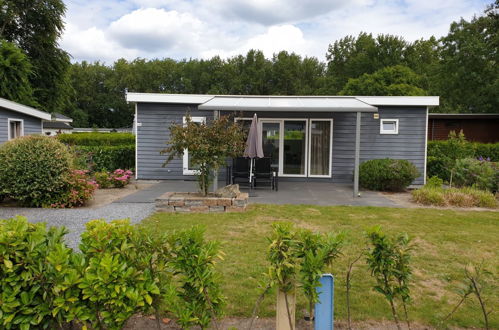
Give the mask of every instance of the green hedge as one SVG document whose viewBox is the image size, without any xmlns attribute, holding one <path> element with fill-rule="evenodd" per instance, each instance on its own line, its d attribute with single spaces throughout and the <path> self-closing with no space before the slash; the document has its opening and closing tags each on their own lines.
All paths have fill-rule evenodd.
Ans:
<svg viewBox="0 0 499 330">
<path fill-rule="evenodd" d="M 387 159 L 375 159 L 366 161 L 361 164 L 359 170 L 359 182 L 362 187 L 372 190 L 387 191 L 402 191 L 410 185 L 419 175 L 417 168 L 410 162 L 406 160 Z"/>
<path fill-rule="evenodd" d="M 436 176 L 448 182 L 450 178 L 450 172 L 453 167 L 457 159 L 474 158 L 478 158 L 489 159 L 493 162 L 499 162 L 499 143 L 483 143 L 469 142 L 465 140 L 449 139 L 450 140 L 436 141 L 428 141 L 427 164 L 427 176 L 429 177 Z"/>
<path fill-rule="evenodd" d="M 69 145 L 86 146 L 108 146 L 131 145 L 135 145 L 135 136 L 130 133 L 102 133 L 92 132 L 90 133 L 64 134 L 58 135 L 58 139 L 62 142 Z"/>
<path fill-rule="evenodd" d="M 92 171 L 113 171 L 119 168 L 122 169 L 135 169 L 135 145 L 123 145 L 121 146 L 74 146 L 73 149 L 76 155 L 78 167 L 88 169 Z"/>
</svg>

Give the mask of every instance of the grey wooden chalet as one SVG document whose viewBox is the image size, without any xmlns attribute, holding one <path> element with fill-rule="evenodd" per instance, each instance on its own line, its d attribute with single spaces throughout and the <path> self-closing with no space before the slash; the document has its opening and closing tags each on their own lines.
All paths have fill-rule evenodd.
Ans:
<svg viewBox="0 0 499 330">
<path fill-rule="evenodd" d="M 187 115 L 195 122 L 208 122 L 221 115 L 232 115 L 236 121 L 241 121 L 247 126 L 256 112 L 261 126 L 264 154 L 271 158 L 281 180 L 293 180 L 298 181 L 311 180 L 338 183 L 353 183 L 354 195 L 358 195 L 358 166 L 363 161 L 382 158 L 407 159 L 417 167 L 421 174 L 412 185 L 421 185 L 425 183 L 426 171 L 426 154 L 428 119 L 428 109 L 439 105 L 439 97 L 433 96 L 245 96 L 161 94 L 149 93 L 127 93 L 127 101 L 135 104 L 136 136 L 136 175 L 138 179 L 169 179 L 190 180 L 196 172 L 190 167 L 188 149 L 183 158 L 170 162 L 166 167 L 162 167 L 167 155 L 159 155 L 169 138 L 169 128 L 172 123 L 184 123 Z"/>
</svg>

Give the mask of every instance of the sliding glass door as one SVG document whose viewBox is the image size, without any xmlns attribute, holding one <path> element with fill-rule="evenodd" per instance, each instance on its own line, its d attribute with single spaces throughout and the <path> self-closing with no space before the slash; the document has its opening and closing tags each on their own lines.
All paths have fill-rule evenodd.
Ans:
<svg viewBox="0 0 499 330">
<path fill-rule="evenodd" d="M 332 129 L 332 119 L 260 119 L 264 155 L 271 158 L 273 167 L 281 176 L 300 177 L 331 177 Z"/>
<path fill-rule="evenodd" d="M 306 176 L 306 167 L 307 151 L 306 144 L 307 120 L 284 120 L 283 123 L 284 130 L 283 149 L 283 168 L 282 175 L 299 176 Z"/>
<path fill-rule="evenodd" d="M 309 140 L 309 177 L 331 177 L 331 168 L 332 136 L 332 119 L 310 119 Z"/>
</svg>

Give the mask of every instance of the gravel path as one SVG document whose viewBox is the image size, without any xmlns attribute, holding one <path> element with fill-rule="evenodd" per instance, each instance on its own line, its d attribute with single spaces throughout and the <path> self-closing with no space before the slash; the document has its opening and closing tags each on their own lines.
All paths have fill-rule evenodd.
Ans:
<svg viewBox="0 0 499 330">
<path fill-rule="evenodd" d="M 105 206 L 94 209 L 87 208 L 73 209 L 51 209 L 29 208 L 20 208 L 0 207 L 0 219 L 4 219 L 19 215 L 25 216 L 31 222 L 45 222 L 50 226 L 64 226 L 70 231 L 66 236 L 66 240 L 69 246 L 76 249 L 80 241 L 80 234 L 84 231 L 86 222 L 95 219 L 100 219 L 111 220 L 129 218 L 132 223 L 137 223 L 151 214 L 154 210 L 154 203 L 112 203 Z"/>
</svg>

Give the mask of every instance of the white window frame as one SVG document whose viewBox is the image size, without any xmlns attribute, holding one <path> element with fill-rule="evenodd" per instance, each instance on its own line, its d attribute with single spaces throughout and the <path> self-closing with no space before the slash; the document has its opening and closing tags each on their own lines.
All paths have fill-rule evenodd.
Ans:
<svg viewBox="0 0 499 330">
<path fill-rule="evenodd" d="M 188 168 L 188 149 L 184 149 L 183 160 L 183 175 L 197 175 L 199 174 L 199 170 L 193 170 Z M 190 117 L 191 121 L 194 122 L 206 124 L 206 117 Z M 183 116 L 183 125 L 185 126 L 187 122 L 187 116 Z"/>
<path fill-rule="evenodd" d="M 311 142 L 312 126 L 312 122 L 325 121 L 329 121 L 330 123 L 330 135 L 329 158 L 329 171 L 327 175 L 313 175 L 309 173 L 308 172 L 308 177 L 315 178 L 331 178 L 332 176 L 332 155 L 333 147 L 332 149 L 333 141 L 333 119 L 313 118 L 312 117 L 309 121 L 308 138 L 308 169 L 310 172 L 311 166 Z"/>
<path fill-rule="evenodd" d="M 399 119 L 380 119 L 380 134 L 398 134 L 399 130 Z M 384 122 L 395 122 L 395 131 L 389 130 L 384 130 L 383 127 Z"/>
<path fill-rule="evenodd" d="M 21 131 L 20 136 L 24 136 L 24 120 L 22 119 L 12 118 L 8 118 L 8 130 L 7 128 L 8 136 L 8 140 L 11 140 L 11 122 L 20 122 L 21 127 Z"/>
</svg>

